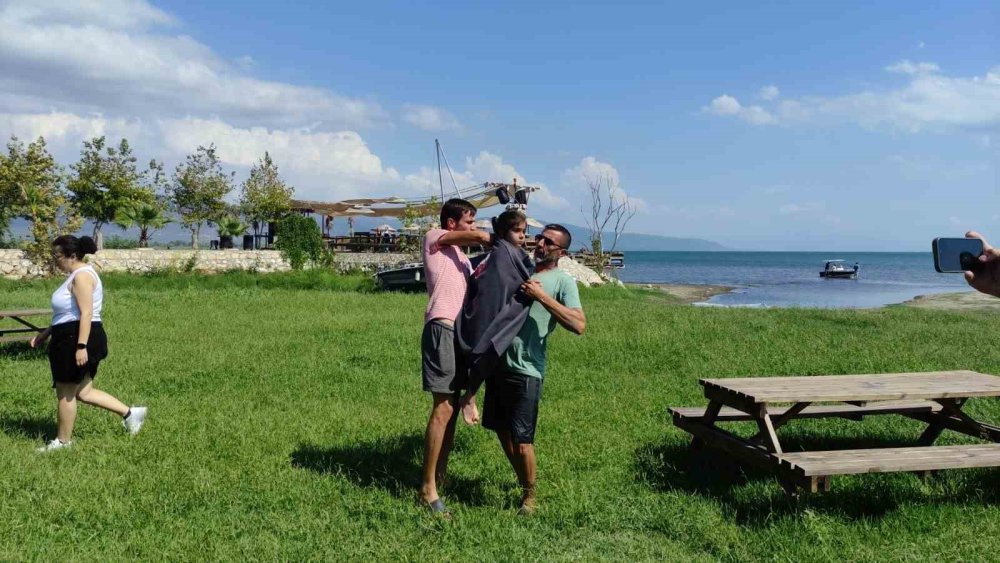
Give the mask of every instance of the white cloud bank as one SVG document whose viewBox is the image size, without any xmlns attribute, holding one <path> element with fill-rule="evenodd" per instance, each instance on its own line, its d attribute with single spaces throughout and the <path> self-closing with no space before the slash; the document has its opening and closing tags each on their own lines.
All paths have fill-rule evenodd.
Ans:
<svg viewBox="0 0 1000 563">
<path fill-rule="evenodd" d="M 216 144 L 221 161 L 242 174 L 268 150 L 300 198 L 332 200 L 363 195 L 436 193 L 437 182 L 427 170 L 404 176 L 372 152 L 359 131 L 388 124 L 389 116 L 375 101 L 341 95 L 324 89 L 258 79 L 251 75 L 255 63 L 249 54 L 230 61 L 197 40 L 181 33 L 178 19 L 143 0 L 79 0 L 71 2 L 46 0 L 0 0 L 0 136 L 32 139 L 42 135 L 62 162 L 75 160 L 83 140 L 99 135 L 128 138 L 141 153 L 175 164 L 200 145 Z M 457 176 L 460 187 L 483 181 L 526 180 L 498 155 L 485 152 L 466 162 L 466 169 Z M 402 118 L 411 125 L 433 131 L 461 130 L 457 117 L 434 106 L 404 105 Z M 566 202 L 544 190 L 534 201 L 556 208 Z"/>
<path fill-rule="evenodd" d="M 760 105 L 744 106 L 736 97 L 726 94 L 720 95 L 703 108 L 704 112 L 723 117 L 735 117 L 756 125 L 836 124 L 852 122 L 868 127 L 885 127 L 913 132 L 925 130 L 959 129 L 979 132 L 1000 130 L 1000 65 L 979 76 L 964 77 L 944 75 L 938 65 L 928 62 L 913 62 L 905 60 L 886 67 L 886 71 L 906 77 L 907 83 L 894 89 L 872 90 L 839 96 L 786 99 L 764 106 Z M 768 99 L 762 90 L 759 97 L 769 101 L 776 99 Z"/>
<path fill-rule="evenodd" d="M 420 105 L 408 105 L 403 106 L 403 120 L 423 130 L 432 132 L 449 131 L 457 131 L 461 130 L 461 125 L 457 119 L 453 115 L 442 109 L 430 106 Z"/>
</svg>

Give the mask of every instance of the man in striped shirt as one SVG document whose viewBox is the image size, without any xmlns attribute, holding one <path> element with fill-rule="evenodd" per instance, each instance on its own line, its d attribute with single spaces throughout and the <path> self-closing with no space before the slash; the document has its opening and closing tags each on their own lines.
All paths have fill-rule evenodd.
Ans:
<svg viewBox="0 0 1000 563">
<path fill-rule="evenodd" d="M 437 488 L 438 480 L 445 478 L 448 458 L 453 443 L 455 426 L 459 412 L 457 406 L 459 394 L 466 383 L 467 369 L 457 350 L 454 323 L 461 310 L 464 301 L 471 264 L 460 247 L 486 245 L 490 243 L 490 234 L 476 230 L 475 220 L 476 208 L 464 199 L 450 199 L 442 207 L 440 217 L 441 228 L 433 229 L 426 234 L 423 246 L 423 260 L 429 300 L 425 313 L 425 323 L 421 342 L 422 354 L 423 389 L 432 394 L 432 408 L 425 432 L 425 447 L 420 498 L 433 513 L 447 513 L 447 509 L 439 496 Z"/>
</svg>

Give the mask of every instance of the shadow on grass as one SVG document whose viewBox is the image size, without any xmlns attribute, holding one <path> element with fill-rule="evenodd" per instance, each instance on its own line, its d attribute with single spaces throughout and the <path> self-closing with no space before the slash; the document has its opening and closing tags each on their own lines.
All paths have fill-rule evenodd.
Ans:
<svg viewBox="0 0 1000 563">
<path fill-rule="evenodd" d="M 0 431 L 13 438 L 24 438 L 41 440 L 49 438 L 56 435 L 56 422 L 49 417 L 44 418 L 32 417 L 13 417 L 9 415 L 2 415 L 0 418 Z"/>
<path fill-rule="evenodd" d="M 0 343 L 0 357 L 9 358 L 13 360 L 34 360 L 47 357 L 47 353 L 45 348 L 31 348 L 28 342 L 17 341 L 17 342 Z"/>
<path fill-rule="evenodd" d="M 774 474 L 764 470 L 737 464 L 733 458 L 709 448 L 692 450 L 686 442 L 671 441 L 649 444 L 637 450 L 635 456 L 635 474 L 638 481 L 657 491 L 683 491 L 712 498 L 731 510 L 737 524 L 752 527 L 766 527 L 777 517 L 800 514 L 806 510 L 826 513 L 850 520 L 878 519 L 904 505 L 936 503 L 977 503 L 1000 504 L 1000 474 L 996 471 L 982 471 L 966 474 L 967 478 L 954 478 L 949 471 L 929 480 L 930 488 L 914 475 L 897 473 L 834 477 L 831 491 L 823 493 L 802 493 L 798 499 L 786 497 Z M 914 445 L 913 436 L 862 439 L 829 437 L 816 434 L 798 434 L 781 440 L 786 452 L 896 447 Z M 761 493 L 760 487 L 746 488 L 750 485 L 763 485 L 770 494 Z"/>
<path fill-rule="evenodd" d="M 415 498 L 419 489 L 424 442 L 423 435 L 411 434 L 364 443 L 325 448 L 311 445 L 302 445 L 291 454 L 291 462 L 294 467 L 340 476 L 361 487 L 382 489 L 399 498 Z M 470 506 L 479 506 L 487 502 L 481 479 L 471 479 L 451 474 L 441 493 Z M 456 449 L 460 449 L 461 444 L 459 439 L 456 444 Z"/>
</svg>

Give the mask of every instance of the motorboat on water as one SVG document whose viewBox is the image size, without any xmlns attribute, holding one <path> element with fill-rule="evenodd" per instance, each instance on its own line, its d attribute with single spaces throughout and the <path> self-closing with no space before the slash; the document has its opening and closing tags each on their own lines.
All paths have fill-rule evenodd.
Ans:
<svg viewBox="0 0 1000 563">
<path fill-rule="evenodd" d="M 820 278 L 841 279 L 857 279 L 860 271 L 860 266 L 857 262 L 852 266 L 847 266 L 845 261 L 840 259 L 833 259 L 825 261 L 824 269 L 819 272 Z"/>
</svg>

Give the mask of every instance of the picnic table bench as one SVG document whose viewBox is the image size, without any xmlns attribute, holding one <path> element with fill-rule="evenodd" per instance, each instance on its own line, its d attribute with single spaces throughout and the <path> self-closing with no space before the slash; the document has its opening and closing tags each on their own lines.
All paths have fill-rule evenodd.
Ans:
<svg viewBox="0 0 1000 563">
<path fill-rule="evenodd" d="M 1000 377 L 969 371 L 944 371 L 940 372 L 863 375 L 705 379 L 699 381 L 709 402 L 707 408 L 675 407 L 670 409 L 675 425 L 693 435 L 692 448 L 707 446 L 730 455 L 741 462 L 772 471 L 788 494 L 797 494 L 799 487 L 809 491 L 829 490 L 833 476 L 875 472 L 917 472 L 923 475 L 942 469 L 1000 466 L 1000 427 L 977 421 L 961 410 L 969 398 L 1000 396 Z M 794 419 L 834 417 L 859 420 L 866 416 L 887 414 L 901 415 L 928 424 L 913 447 L 903 447 L 801 452 L 785 452 L 777 435 L 778 429 Z M 932 446 L 945 428 L 994 443 L 951 446 Z M 718 422 L 755 421 L 759 431 L 748 439 L 718 427 Z"/>
<path fill-rule="evenodd" d="M 6 311 L 0 310 L 0 320 L 7 318 L 19 323 L 23 327 L 11 328 L 0 327 L 0 344 L 11 342 L 28 341 L 47 327 L 43 326 L 38 326 L 24 319 L 25 317 L 40 316 L 47 316 L 51 315 L 51 310 L 47 309 L 22 309 L 20 310 L 10 310 Z"/>
</svg>

